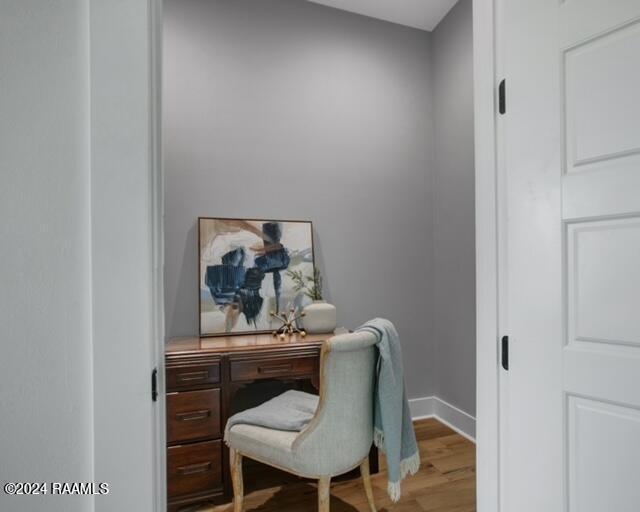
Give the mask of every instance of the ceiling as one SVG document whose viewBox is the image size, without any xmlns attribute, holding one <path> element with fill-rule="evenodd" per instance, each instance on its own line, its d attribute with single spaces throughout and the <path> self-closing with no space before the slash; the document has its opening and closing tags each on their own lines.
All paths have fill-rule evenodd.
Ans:
<svg viewBox="0 0 640 512">
<path fill-rule="evenodd" d="M 427 31 L 433 30 L 455 4 L 458 0 L 310 0 L 312 2 L 355 13 Z"/>
</svg>

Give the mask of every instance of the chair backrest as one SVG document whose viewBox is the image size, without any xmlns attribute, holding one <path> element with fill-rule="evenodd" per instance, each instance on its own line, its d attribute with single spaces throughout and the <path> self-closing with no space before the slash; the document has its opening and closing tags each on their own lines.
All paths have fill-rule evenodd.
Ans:
<svg viewBox="0 0 640 512">
<path fill-rule="evenodd" d="M 334 336 L 325 342 L 321 353 L 320 392 L 320 400 L 317 412 L 307 428 L 298 437 L 292 446 L 297 465 L 305 467 L 305 474 L 333 476 L 347 471 L 357 466 L 368 455 L 373 439 L 373 412 L 375 381 L 376 353 L 376 336 L 368 332 L 358 332 Z"/>
</svg>

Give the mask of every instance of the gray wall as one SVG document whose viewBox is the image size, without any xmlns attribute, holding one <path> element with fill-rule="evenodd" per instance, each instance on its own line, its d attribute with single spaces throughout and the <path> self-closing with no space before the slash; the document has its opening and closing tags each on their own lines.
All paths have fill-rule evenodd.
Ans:
<svg viewBox="0 0 640 512">
<path fill-rule="evenodd" d="M 432 61 L 433 67 L 435 164 L 434 169 L 434 209 L 435 221 L 433 245 L 434 249 L 434 347 L 435 395 L 475 416 L 475 247 L 473 93 L 472 0 L 460 0 L 432 34 Z"/>
<path fill-rule="evenodd" d="M 164 140 L 166 187 L 166 312 L 168 336 L 197 334 L 197 284 L 196 217 L 201 216 L 259 217 L 313 219 L 315 228 L 317 258 L 326 278 L 328 297 L 338 307 L 339 323 L 352 328 L 372 317 L 385 315 L 397 324 L 403 340 L 408 392 L 411 397 L 432 395 L 431 356 L 433 305 L 432 131 L 433 119 L 430 62 L 431 36 L 427 33 L 297 0 L 166 0 L 165 5 L 164 104 Z"/>
<path fill-rule="evenodd" d="M 0 1 L 0 224 L 0 348 L 0 482 L 93 481 L 92 374 L 90 307 L 90 214 L 88 1 L 76 0 L 45 2 L 39 0 Z M 42 496 L 9 496 L 0 491 L 0 510 L 20 512 L 41 509 L 64 512 L 93 510 L 93 496 L 60 496 L 44 501 Z"/>
</svg>

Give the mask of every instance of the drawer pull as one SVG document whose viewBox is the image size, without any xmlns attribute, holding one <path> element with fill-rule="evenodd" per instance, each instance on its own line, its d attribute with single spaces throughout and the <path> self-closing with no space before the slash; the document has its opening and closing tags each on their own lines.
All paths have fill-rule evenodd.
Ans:
<svg viewBox="0 0 640 512">
<path fill-rule="evenodd" d="M 206 462 L 202 463 L 185 466 L 179 467 L 176 469 L 178 473 L 184 476 L 189 475 L 207 472 L 211 470 L 212 464 L 211 462 Z"/>
<path fill-rule="evenodd" d="M 197 411 L 176 414 L 176 421 L 192 421 L 205 419 L 211 416 L 211 410 L 201 410 Z"/>
<path fill-rule="evenodd" d="M 178 375 L 178 380 L 181 382 L 190 382 L 206 380 L 209 375 L 208 371 L 197 371 L 199 372 L 182 373 Z"/>
<path fill-rule="evenodd" d="M 293 364 L 289 363 L 289 364 L 274 365 L 268 366 L 260 366 L 258 369 L 258 373 L 267 375 L 290 371 L 293 369 Z"/>
</svg>

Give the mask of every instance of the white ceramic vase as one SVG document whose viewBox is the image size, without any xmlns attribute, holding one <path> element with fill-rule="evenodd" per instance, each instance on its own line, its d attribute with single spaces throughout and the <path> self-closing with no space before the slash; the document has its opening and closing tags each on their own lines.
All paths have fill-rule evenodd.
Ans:
<svg viewBox="0 0 640 512">
<path fill-rule="evenodd" d="M 337 323 L 337 315 L 335 306 L 323 300 L 317 300 L 306 306 L 303 310 L 304 314 L 303 321 L 304 330 L 309 334 L 330 333 L 335 330 Z"/>
</svg>

